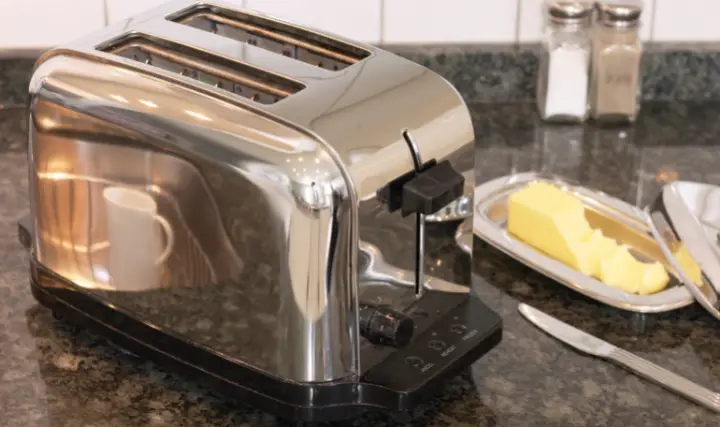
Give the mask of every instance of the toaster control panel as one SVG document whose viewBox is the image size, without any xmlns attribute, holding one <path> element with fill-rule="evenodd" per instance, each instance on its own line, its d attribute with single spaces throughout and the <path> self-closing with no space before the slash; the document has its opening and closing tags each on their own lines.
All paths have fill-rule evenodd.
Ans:
<svg viewBox="0 0 720 427">
<path fill-rule="evenodd" d="M 428 383 L 438 379 L 454 375 L 487 352 L 500 342 L 502 334 L 502 319 L 475 297 L 465 296 L 463 301 L 441 318 L 437 319 L 413 339 L 409 345 L 396 351 L 365 374 L 364 380 L 397 390 L 402 390 L 408 393 L 421 388 Z"/>
</svg>

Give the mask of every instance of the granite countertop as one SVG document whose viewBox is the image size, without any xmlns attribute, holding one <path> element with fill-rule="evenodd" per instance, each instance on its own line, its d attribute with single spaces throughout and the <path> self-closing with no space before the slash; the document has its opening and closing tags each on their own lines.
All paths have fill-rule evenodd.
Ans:
<svg viewBox="0 0 720 427">
<path fill-rule="evenodd" d="M 708 387 L 720 390 L 720 346 L 713 345 L 720 325 L 697 304 L 671 313 L 640 316 L 603 306 L 533 272 L 476 239 L 474 288 L 481 298 L 505 319 L 504 342 L 464 373 L 448 382 L 433 400 L 418 411 L 415 420 L 407 424 L 376 413 L 338 425 L 411 426 L 706 426 L 715 425 L 716 415 L 606 362 L 575 352 L 527 323 L 517 312 L 517 303 L 526 302 Z M 291 425 L 223 398 L 196 383 L 127 354 L 94 335 L 56 318 L 35 303 L 28 287 L 28 256 L 17 242 L 15 221 L 28 211 L 24 140 L 24 110 L 11 108 L 0 111 L 0 335 L 0 422 L 4 427 L 137 426 L 278 426 Z M 477 172 L 480 182 L 514 172 L 541 170 L 561 174 L 638 205 L 648 203 L 668 177 L 720 184 L 720 142 L 720 103 L 646 103 L 638 123 L 632 128 L 561 127 L 540 125 L 531 104 L 471 104 L 477 135 Z"/>
</svg>

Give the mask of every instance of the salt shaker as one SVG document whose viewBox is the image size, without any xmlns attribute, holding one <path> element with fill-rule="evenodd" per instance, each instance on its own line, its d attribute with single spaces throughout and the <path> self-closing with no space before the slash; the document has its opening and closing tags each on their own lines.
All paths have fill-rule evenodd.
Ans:
<svg viewBox="0 0 720 427">
<path fill-rule="evenodd" d="M 590 1 L 574 0 L 545 0 L 545 33 L 543 39 L 538 75 L 537 96 L 538 109 L 542 120 L 552 122 L 583 122 L 588 116 L 587 95 L 588 97 L 591 50 L 590 31 L 593 5 Z"/>
<path fill-rule="evenodd" d="M 639 34 L 640 22 L 643 6 L 642 0 L 605 0 L 597 3 L 597 18 L 593 38 L 593 54 L 590 90 L 590 113 L 593 120 L 612 122 L 634 122 L 640 110 L 641 80 L 641 64 L 643 49 Z"/>
</svg>

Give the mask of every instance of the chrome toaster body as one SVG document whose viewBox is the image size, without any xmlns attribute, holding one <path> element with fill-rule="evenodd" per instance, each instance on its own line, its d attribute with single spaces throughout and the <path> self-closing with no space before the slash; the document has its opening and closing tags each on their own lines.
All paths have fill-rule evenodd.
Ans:
<svg viewBox="0 0 720 427">
<path fill-rule="evenodd" d="M 372 46 L 356 43 L 219 3 L 183 1 L 167 3 L 80 40 L 48 51 L 38 62 L 30 86 L 30 168 L 33 253 L 38 263 L 80 291 L 174 335 L 261 371 L 294 382 L 330 382 L 359 376 L 371 366 L 360 361 L 363 341 L 358 332 L 358 304 L 369 300 L 407 311 L 419 297 L 414 290 L 415 252 L 406 248 L 418 237 L 443 233 L 443 224 L 428 221 L 419 231 L 417 218 L 391 211 L 375 197 L 379 189 L 415 168 L 414 155 L 438 161 L 448 160 L 465 178 L 466 197 L 473 198 L 474 134 L 469 112 L 459 93 L 440 76 L 419 65 Z M 132 188 L 150 194 L 174 233 L 172 250 L 154 279 L 127 293 L 115 287 L 108 271 L 108 234 L 103 190 L 111 185 Z M 459 283 L 432 274 L 438 254 L 423 252 L 426 288 L 437 292 L 468 293 L 470 273 Z M 205 334 L 190 334 L 192 320 L 217 312 L 234 314 L 204 328 Z M 132 236 L 144 248 L 157 236 Z M 245 336 L 227 332 L 226 327 L 253 331 Z M 382 257 L 393 269 L 377 268 Z M 191 295 L 198 306 L 186 307 Z M 407 130 L 415 147 L 402 135 Z"/>
</svg>

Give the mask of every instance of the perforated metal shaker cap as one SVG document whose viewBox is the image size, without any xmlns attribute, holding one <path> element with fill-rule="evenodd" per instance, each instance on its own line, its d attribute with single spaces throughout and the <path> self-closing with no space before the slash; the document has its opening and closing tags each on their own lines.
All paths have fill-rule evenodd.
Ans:
<svg viewBox="0 0 720 427">
<path fill-rule="evenodd" d="M 590 17 L 593 11 L 593 2 L 586 0 L 546 0 L 545 5 L 548 16 L 553 22 L 578 22 L 586 20 Z"/>
<path fill-rule="evenodd" d="M 596 2 L 597 15 L 599 22 L 605 25 L 616 26 L 633 26 L 637 25 L 643 12 L 644 4 L 642 0 L 604 0 Z"/>
</svg>

